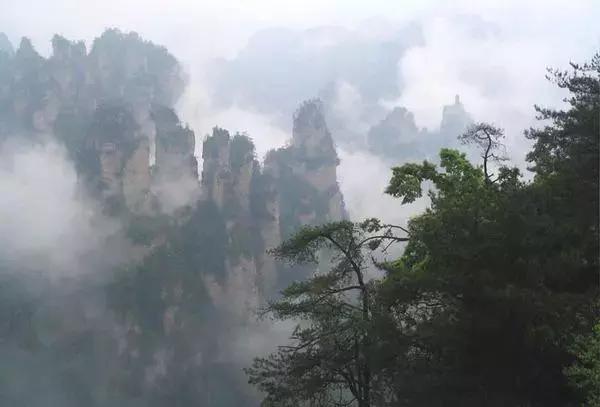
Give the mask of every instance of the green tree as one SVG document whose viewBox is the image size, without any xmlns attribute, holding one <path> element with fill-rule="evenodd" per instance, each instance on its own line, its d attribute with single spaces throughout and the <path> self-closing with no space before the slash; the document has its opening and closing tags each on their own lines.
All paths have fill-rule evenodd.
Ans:
<svg viewBox="0 0 600 407">
<path fill-rule="evenodd" d="M 536 143 L 528 157 L 535 175 L 534 182 L 523 182 L 515 168 L 500 167 L 496 180 L 492 180 L 486 164 L 494 144 L 494 138 L 473 138 L 474 131 L 464 137 L 484 146 L 483 165 L 475 168 L 463 155 L 453 150 L 442 150 L 440 170 L 430 163 L 408 164 L 395 168 L 387 192 L 410 203 L 422 195 L 422 181 L 430 181 L 435 187 L 430 193 L 432 207 L 409 223 L 410 240 L 402 259 L 388 266 L 389 274 L 381 289 L 382 300 L 390 309 L 409 317 L 419 305 L 434 302 L 417 322 L 410 334 L 414 348 L 407 366 L 416 368 L 408 382 L 394 384 L 397 395 L 422 405 L 492 405 L 566 406 L 574 404 L 575 398 L 562 372 L 572 361 L 569 349 L 571 338 L 589 331 L 598 314 L 596 299 L 599 293 L 598 268 L 598 142 L 600 111 L 600 59 L 597 55 L 589 65 L 573 65 L 573 73 L 553 72 L 557 84 L 571 92 L 566 111 L 537 108 L 541 118 L 552 121 L 545 128 L 530 130 L 525 134 Z M 501 130 L 487 133 L 501 135 Z"/>
<path fill-rule="evenodd" d="M 373 339 L 376 318 L 373 306 L 374 281 L 369 279 L 369 268 L 376 264 L 374 257 L 376 250 L 386 250 L 391 244 L 408 240 L 393 233 L 399 228 L 391 225 L 384 225 L 372 218 L 362 223 L 357 224 L 346 221 L 330 223 L 319 227 L 305 227 L 272 252 L 276 257 L 294 263 L 316 262 L 319 257 L 330 256 L 331 268 L 315 275 L 306 281 L 293 283 L 283 291 L 281 298 L 270 303 L 264 311 L 280 320 L 290 320 L 297 323 L 288 346 L 280 346 L 278 351 L 265 358 L 257 358 L 247 371 L 250 383 L 258 386 L 265 394 L 263 406 L 344 406 L 355 405 L 366 407 L 373 405 L 377 397 L 384 397 L 377 385 L 379 379 Z"/>
<path fill-rule="evenodd" d="M 504 137 L 504 130 L 484 122 L 471 125 L 463 134 L 458 137 L 463 144 L 474 144 L 481 149 L 481 157 L 483 161 L 483 171 L 485 176 L 486 182 L 493 182 L 489 167 L 489 164 L 494 162 L 499 163 L 508 159 L 504 153 L 505 147 L 501 141 Z"/>
<path fill-rule="evenodd" d="M 525 135 L 535 143 L 528 157 L 535 175 L 537 199 L 541 201 L 540 210 L 546 214 L 546 233 L 555 239 L 552 243 L 555 247 L 552 258 L 553 262 L 549 266 L 570 280 L 568 284 L 573 289 L 583 290 L 587 287 L 598 287 L 600 276 L 599 234 L 600 156 L 600 52 L 592 58 L 591 62 L 582 65 L 572 64 L 571 72 L 551 71 L 550 77 L 559 87 L 569 92 L 566 102 L 568 109 L 560 110 L 536 107 L 540 119 L 551 122 L 546 127 L 528 130 Z"/>
<path fill-rule="evenodd" d="M 405 164 L 394 169 L 386 192 L 409 204 L 424 195 L 424 185 L 429 185 L 430 208 L 409 222 L 404 239 L 393 236 L 394 227 L 371 220 L 359 225 L 348 222 L 305 228 L 275 251 L 276 256 L 297 263 L 316 260 L 323 250 L 332 254 L 334 266 L 306 281 L 294 283 L 266 309 L 276 318 L 298 321 L 291 344 L 266 358 L 258 358 L 248 372 L 251 382 L 266 394 L 264 406 L 314 405 L 405 406 L 578 406 L 578 392 L 583 392 L 589 403 L 596 403 L 598 330 L 589 336 L 600 312 L 598 213 L 599 204 L 600 56 L 595 56 L 589 64 L 573 65 L 572 72 L 551 72 L 558 86 L 570 92 L 567 110 L 536 109 L 548 125 L 525 133 L 535 143 L 528 157 L 535 179 L 524 182 L 518 169 L 500 165 L 492 176 L 488 163 L 500 158 L 502 130 L 486 124 L 477 124 L 461 137 L 464 143 L 474 143 L 482 149 L 482 165 L 473 165 L 460 151 L 441 149 L 439 167 L 429 162 Z M 409 241 L 402 256 L 394 262 L 378 263 L 371 252 L 398 241 Z M 381 280 L 366 278 L 366 270 L 372 265 L 387 272 Z"/>
<path fill-rule="evenodd" d="M 587 406 L 592 407 L 600 407 L 600 322 L 594 326 L 593 332 L 590 335 L 578 337 L 571 349 L 576 358 L 576 362 L 565 370 L 565 373 L 574 387 L 584 396 Z"/>
</svg>

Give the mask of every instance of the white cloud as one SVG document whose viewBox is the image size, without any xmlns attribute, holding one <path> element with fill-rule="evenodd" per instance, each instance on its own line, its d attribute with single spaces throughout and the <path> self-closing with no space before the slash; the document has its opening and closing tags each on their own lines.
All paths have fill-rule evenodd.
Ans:
<svg viewBox="0 0 600 407">
<path fill-rule="evenodd" d="M 82 194 L 77 185 L 77 177 L 71 162 L 67 160 L 63 149 L 52 142 L 41 145 L 33 145 L 11 142 L 6 142 L 0 146 L 0 188 L 2 195 L 0 202 L 0 258 L 8 265 L 18 265 L 18 272 L 30 270 L 45 273 L 47 278 L 75 276 L 96 272 L 102 264 L 114 264 L 119 258 L 119 250 L 108 252 L 109 238 L 119 236 L 119 225 L 101 215 L 98 208 Z"/>
<path fill-rule="evenodd" d="M 455 94 L 459 94 L 467 109 L 476 120 L 492 122 L 507 129 L 509 150 L 517 162 L 521 162 L 528 146 L 522 135 L 522 130 L 535 124 L 534 104 L 559 106 L 564 95 L 555 85 L 545 79 L 546 67 L 565 68 L 570 60 L 585 61 L 600 47 L 600 32 L 597 28 L 582 30 L 592 14 L 600 15 L 599 6 L 589 2 L 572 2 L 566 7 L 553 7 L 549 5 L 534 7 L 507 2 L 504 6 L 491 2 L 488 6 L 470 9 L 470 14 L 461 14 L 455 10 L 446 14 L 438 13 L 423 20 L 424 45 L 412 48 L 399 63 L 399 74 L 406 87 L 399 99 L 392 104 L 405 106 L 414 112 L 419 125 L 434 128 L 438 127 L 441 119 L 441 106 L 451 103 Z"/>
<path fill-rule="evenodd" d="M 248 2 L 240 0 L 212 1 L 175 0 L 167 3 L 161 0 L 104 1 L 100 2 L 73 0 L 3 0 L 0 15 L 0 26 L 15 43 L 21 35 L 30 36 L 41 51 L 48 53 L 51 35 L 59 33 L 73 39 L 85 39 L 88 43 L 106 27 L 117 26 L 124 30 L 136 30 L 145 38 L 166 46 L 180 60 L 191 74 L 192 82 L 179 106 L 181 120 L 190 122 L 198 137 L 197 152 L 200 156 L 202 138 L 216 125 L 229 129 L 232 133 L 245 130 L 255 141 L 259 159 L 268 149 L 282 146 L 289 138 L 291 132 L 273 123 L 275 119 L 237 104 L 222 110 L 211 107 L 210 82 L 204 77 L 205 69 L 213 58 L 235 56 L 256 30 L 277 26 L 301 30 L 317 26 L 341 26 L 382 38 L 409 21 L 417 21 L 423 25 L 425 45 L 413 48 L 399 63 L 399 74 L 405 87 L 396 103 L 414 110 L 418 124 L 434 128 L 438 126 L 443 105 L 451 102 L 457 92 L 475 119 L 490 121 L 507 128 L 510 150 L 519 162 L 527 147 L 520 130 L 534 122 L 533 103 L 551 104 L 560 99 L 560 93 L 544 79 L 546 65 L 564 67 L 569 60 L 583 61 L 600 47 L 600 29 L 596 21 L 600 11 L 600 3 L 593 0 L 537 0 L 525 2 L 514 0 L 491 0 L 483 2 L 460 0 L 451 2 L 374 0 L 369 2 L 354 0 L 286 2 L 266 0 Z M 340 182 L 352 217 L 378 216 L 402 222 L 412 210 L 382 193 L 390 173 L 389 168 L 376 158 L 366 153 L 341 151 Z M 23 224 L 31 226 L 37 222 L 48 227 L 23 247 L 42 247 L 61 237 L 59 227 L 51 231 L 53 217 L 69 225 L 80 222 L 66 216 L 72 212 L 85 219 L 84 205 L 68 209 L 60 206 L 60 196 L 49 194 L 43 188 L 50 180 L 42 182 L 34 177 L 27 181 L 42 188 L 35 194 L 4 178 L 9 174 L 27 179 L 27 163 L 32 161 L 47 162 L 48 176 L 60 179 L 52 189 L 68 196 L 75 194 L 72 171 L 51 158 L 43 149 L 21 157 L 18 169 L 3 169 L 3 187 L 14 189 L 14 199 L 35 200 L 28 212 L 44 212 L 44 200 L 54 212 L 48 220 L 38 213 L 40 219 L 22 220 Z M 358 117 L 361 106 L 361 95 L 349 84 L 343 82 L 337 87 L 336 113 L 344 117 L 355 131 L 364 132 L 363 119 Z M 0 231 L 8 233 L 18 229 L 13 221 L 6 223 Z M 278 56 L 273 54 L 269 61 L 276 65 Z M 316 95 L 319 89 L 309 90 Z"/>
<path fill-rule="evenodd" d="M 338 168 L 338 176 L 341 190 L 344 196 L 346 206 L 351 219 L 359 221 L 371 217 L 379 218 L 385 222 L 405 226 L 410 218 L 424 209 L 427 202 L 423 199 L 407 205 L 402 205 L 400 200 L 384 193 L 391 176 L 391 166 L 385 163 L 379 158 L 367 152 L 351 152 L 339 150 L 340 164 Z"/>
<path fill-rule="evenodd" d="M 254 141 L 257 157 L 261 162 L 269 150 L 282 146 L 291 138 L 291 134 L 283 130 L 273 122 L 274 119 L 265 114 L 251 111 L 234 105 L 225 109 L 217 109 L 211 106 L 208 94 L 205 90 L 209 88 L 209 84 L 204 84 L 201 79 L 195 79 L 188 87 L 178 105 L 178 109 L 182 120 L 188 122 L 195 132 L 196 136 L 196 154 L 201 168 L 202 142 L 206 136 L 212 133 L 212 128 L 217 126 L 228 130 L 232 136 L 237 133 L 246 133 Z M 292 119 L 290 116 L 290 131 Z"/>
</svg>

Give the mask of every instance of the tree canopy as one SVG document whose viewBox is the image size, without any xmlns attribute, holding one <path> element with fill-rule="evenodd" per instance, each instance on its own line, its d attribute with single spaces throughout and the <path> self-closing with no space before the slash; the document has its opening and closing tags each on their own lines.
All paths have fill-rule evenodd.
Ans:
<svg viewBox="0 0 600 407">
<path fill-rule="evenodd" d="M 572 64 L 571 72 L 550 71 L 550 79 L 570 93 L 564 110 L 535 107 L 545 126 L 524 132 L 533 143 L 528 159 L 534 179 L 526 182 L 519 169 L 503 165 L 502 129 L 483 122 L 473 125 L 460 137 L 464 143 L 474 143 L 482 149 L 482 163 L 473 164 L 458 150 L 441 149 L 439 166 L 428 161 L 395 166 L 386 192 L 407 204 L 423 196 L 427 184 L 431 203 L 425 212 L 411 219 L 403 233 L 407 244 L 401 257 L 393 261 L 376 261 L 371 252 L 395 236 L 388 225 L 381 237 L 364 237 L 384 226 L 374 219 L 359 225 L 347 222 L 303 229 L 274 251 L 276 255 L 294 261 L 313 261 L 324 252 L 333 252 L 337 261 L 308 280 L 295 283 L 282 292 L 282 297 L 267 309 L 275 318 L 298 322 L 290 344 L 268 357 L 257 359 L 249 372 L 250 381 L 264 391 L 266 406 L 308 405 L 407 406 L 553 406 L 598 405 L 598 323 L 600 319 L 599 243 L 598 230 L 600 103 L 600 54 L 585 65 Z M 367 259 L 384 272 L 380 278 L 368 278 L 351 270 L 363 270 Z M 494 175 L 488 165 L 494 160 L 498 166 Z M 356 289 L 358 298 L 346 295 Z"/>
</svg>

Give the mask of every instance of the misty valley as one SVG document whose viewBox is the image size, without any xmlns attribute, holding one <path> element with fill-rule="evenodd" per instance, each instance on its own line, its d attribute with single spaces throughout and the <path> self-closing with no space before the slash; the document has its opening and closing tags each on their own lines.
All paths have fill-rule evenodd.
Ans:
<svg viewBox="0 0 600 407">
<path fill-rule="evenodd" d="M 459 89 L 436 111 L 434 126 L 422 127 L 411 108 L 380 101 L 394 99 L 408 84 L 393 81 L 398 59 L 427 40 L 409 25 L 388 41 L 355 40 L 325 46 L 316 39 L 340 36 L 333 28 L 324 33 L 258 32 L 236 57 L 219 60 L 208 76 L 214 82 L 213 109 L 246 108 L 269 115 L 282 141 L 265 142 L 267 135 L 219 123 L 187 123 L 195 77 L 171 50 L 131 32 L 110 27 L 88 42 L 53 35 L 47 57 L 26 36 L 16 45 L 0 34 L 0 406 L 56 407 L 253 407 L 517 406 L 538 407 L 600 406 L 599 140 L 600 136 L 600 53 L 547 74 L 552 86 L 565 94 L 561 107 L 532 106 L 527 116 L 540 121 L 509 136 L 512 121 L 489 123 L 478 117 L 477 101 L 463 97 Z"/>
</svg>

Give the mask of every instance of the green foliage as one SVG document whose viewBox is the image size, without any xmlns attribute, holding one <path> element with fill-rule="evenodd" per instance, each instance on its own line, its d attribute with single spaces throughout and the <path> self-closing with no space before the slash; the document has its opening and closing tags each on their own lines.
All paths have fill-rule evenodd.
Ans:
<svg viewBox="0 0 600 407">
<path fill-rule="evenodd" d="M 271 251 L 274 256 L 280 259 L 294 263 L 317 262 L 318 250 L 323 248 L 332 249 L 336 249 L 333 243 L 328 238 L 339 240 L 342 244 L 346 244 L 349 237 L 349 233 L 352 233 L 354 226 L 350 221 L 340 221 L 327 224 L 320 226 L 304 226 L 295 234 L 289 239 L 285 241 L 277 248 Z"/>
<path fill-rule="evenodd" d="M 574 398 L 561 371 L 570 361 L 568 349 L 571 335 L 579 335 L 589 329 L 598 311 L 594 301 L 599 291 L 598 272 L 598 114 L 598 76 L 582 80 L 577 66 L 573 75 L 559 76 L 559 83 L 576 89 L 571 109 L 566 112 L 545 111 L 544 117 L 554 122 L 543 129 L 527 132 L 537 142 L 528 159 L 535 163 L 536 179 L 531 184 L 520 181 L 518 169 L 501 168 L 496 179 L 491 181 L 485 169 L 475 168 L 458 152 L 441 150 L 441 172 L 431 166 L 408 164 L 395 169 L 387 192 L 410 202 L 421 195 L 421 182 L 432 181 L 431 207 L 422 215 L 411 220 L 409 227 L 410 240 L 401 259 L 386 266 L 389 273 L 382 286 L 381 300 L 402 316 L 403 326 L 413 326 L 409 336 L 420 351 L 406 361 L 406 352 L 398 355 L 398 360 L 419 367 L 405 384 L 396 382 L 398 395 L 419 404 L 449 402 L 462 405 L 568 405 Z M 427 303 L 426 313 L 415 320 L 415 310 Z M 435 387 L 421 386 L 429 381 Z M 397 335 L 406 334 L 401 326 Z M 479 125 L 477 131 L 490 130 Z"/>
<path fill-rule="evenodd" d="M 363 222 L 359 231 L 350 221 L 304 228 L 273 252 L 277 256 L 295 262 L 316 262 L 321 250 L 338 250 L 345 254 L 327 273 L 290 285 L 269 309 L 277 318 L 303 320 L 294 333 L 292 344 L 266 359 L 258 359 L 249 371 L 251 381 L 266 393 L 267 405 L 292 405 L 310 401 L 312 405 L 469 406 L 574 406 L 580 395 L 590 405 L 597 405 L 599 349 L 597 319 L 600 312 L 597 300 L 600 294 L 598 218 L 600 89 L 600 56 L 596 56 L 589 65 L 573 65 L 573 73 L 555 73 L 558 85 L 571 91 L 569 110 L 559 111 L 538 108 L 541 118 L 551 121 L 546 127 L 525 133 L 536 143 L 528 158 L 536 175 L 533 181 L 524 182 L 517 168 L 500 167 L 492 180 L 486 163 L 495 160 L 502 130 L 481 123 L 470 129 L 462 138 L 483 148 L 481 167 L 471 164 L 463 153 L 442 148 L 439 167 L 426 161 L 421 164 L 407 164 L 394 168 L 387 193 L 402 199 L 403 203 L 413 202 L 423 194 L 424 185 L 430 185 L 431 207 L 408 223 L 408 243 L 402 256 L 394 261 L 375 263 L 386 272 L 384 279 L 370 281 L 360 293 L 357 302 L 341 301 L 335 290 L 352 284 L 341 270 L 361 269 L 368 251 L 384 247 L 382 236 L 359 240 L 357 234 L 384 230 L 383 237 L 389 236 L 376 219 Z M 358 370 L 368 368 L 371 394 L 372 400 L 344 398 L 347 394 L 355 395 L 346 377 L 336 375 L 355 361 L 342 351 L 345 338 L 358 338 L 356 351 L 369 363 L 352 365 Z M 356 313 L 345 313 L 343 304 L 359 307 Z M 332 388 L 341 393 L 337 400 L 327 399 Z M 326 335 L 331 326 L 343 336 Z M 327 387 L 333 382 L 344 388 Z"/>
<path fill-rule="evenodd" d="M 331 406 L 349 405 L 355 401 L 360 406 L 370 406 L 372 401 L 386 398 L 379 386 L 381 370 L 374 356 L 372 337 L 377 326 L 378 319 L 372 307 L 372 296 L 375 286 L 367 281 L 366 275 L 368 268 L 373 266 L 373 261 L 369 255 L 375 253 L 368 243 L 383 240 L 391 243 L 405 240 L 394 236 L 392 225 L 384 225 L 374 219 L 357 224 L 347 221 L 335 222 L 316 227 L 306 226 L 271 252 L 276 257 L 294 264 L 314 262 L 321 258 L 321 266 L 328 264 L 328 268 L 306 280 L 293 283 L 282 291 L 282 297 L 270 303 L 265 312 L 280 320 L 300 321 L 292 333 L 290 346 L 280 346 L 278 351 L 264 358 L 256 358 L 251 368 L 246 369 L 250 383 L 255 385 L 266 394 L 262 405 L 269 406 L 294 406 L 298 405 Z M 329 256 L 329 263 L 322 260 Z"/>
<path fill-rule="evenodd" d="M 436 175 L 434 165 L 426 161 L 424 161 L 422 165 L 414 164 L 406 164 L 401 167 L 396 167 L 392 168 L 393 176 L 389 186 L 387 187 L 386 192 L 396 197 L 402 197 L 402 203 L 409 203 L 413 202 L 418 198 L 422 196 L 422 184 L 424 180 L 429 180 Z"/>
<path fill-rule="evenodd" d="M 572 353 L 576 358 L 576 362 L 564 371 L 569 380 L 572 386 L 576 388 L 583 396 L 587 407 L 596 407 L 600 406 L 600 322 L 594 326 L 592 333 L 586 336 L 578 336 L 571 348 Z"/>
<path fill-rule="evenodd" d="M 247 135 L 241 134 L 237 134 L 231 139 L 230 150 L 230 165 L 233 170 L 237 170 L 245 165 L 249 164 L 255 160 L 254 145 L 251 139 Z"/>
<path fill-rule="evenodd" d="M 469 145 L 474 145 L 478 147 L 480 151 L 480 155 L 483 161 L 483 171 L 486 178 L 486 182 L 493 182 L 489 168 L 489 164 L 493 162 L 498 163 L 508 160 L 505 154 L 505 147 L 501 141 L 504 137 L 504 130 L 496 127 L 487 123 L 475 123 L 467 128 L 465 132 L 457 138 L 464 144 Z"/>
</svg>

